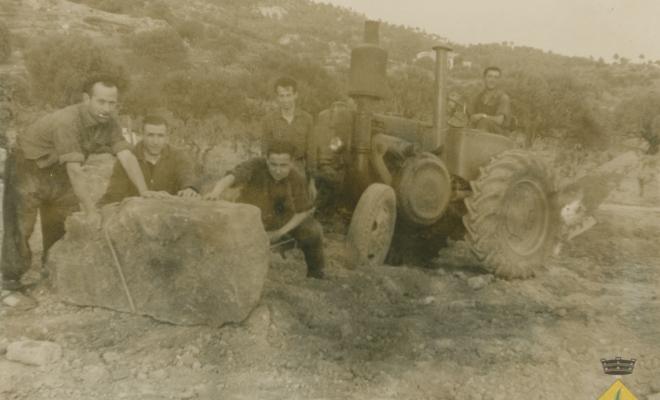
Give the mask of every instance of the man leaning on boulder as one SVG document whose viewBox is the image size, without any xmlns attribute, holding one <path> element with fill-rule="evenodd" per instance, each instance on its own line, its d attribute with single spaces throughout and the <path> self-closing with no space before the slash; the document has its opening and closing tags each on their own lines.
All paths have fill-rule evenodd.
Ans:
<svg viewBox="0 0 660 400">
<path fill-rule="evenodd" d="M 260 208 L 262 221 L 272 243 L 276 243 L 287 235 L 293 236 L 303 252 L 307 266 L 307 276 L 320 279 L 324 277 L 325 258 L 323 248 L 323 230 L 321 224 L 313 218 L 314 209 L 307 182 L 300 172 L 294 167 L 296 148 L 292 143 L 283 141 L 272 141 L 267 148 L 265 158 L 254 158 L 238 165 L 234 170 L 218 181 L 213 190 L 203 197 L 208 200 L 217 200 L 227 188 L 237 185 L 243 186 L 238 202 L 251 204 Z"/>
<path fill-rule="evenodd" d="M 18 291 L 24 288 L 20 279 L 31 266 L 31 252 L 28 241 L 33 231 L 38 211 L 41 218 L 41 227 L 43 235 L 43 260 L 52 245 L 63 236 L 65 218 L 80 206 L 92 224 L 99 225 L 101 218 L 84 184 L 85 175 L 81 167 L 87 156 L 93 153 L 113 152 L 142 197 L 159 197 L 160 193 L 149 191 L 137 160 L 123 136 L 115 117 L 118 99 L 118 83 L 110 76 L 95 76 L 83 84 L 82 102 L 56 111 L 41 118 L 17 136 L 17 142 L 6 161 L 6 177 L 3 208 L 4 236 L 0 266 L 3 290 Z M 15 295 L 27 302 L 34 302 L 27 297 Z"/>
<path fill-rule="evenodd" d="M 169 130 L 167 122 L 164 118 L 156 115 L 150 115 L 143 118 L 142 131 L 142 140 L 138 142 L 133 151 L 137 159 L 149 190 L 161 193 L 164 196 L 175 195 L 192 198 L 199 197 L 192 164 L 187 156 L 180 150 L 174 148 L 169 145 Z M 99 202 L 100 205 L 120 201 L 127 197 L 140 196 L 137 186 L 133 183 L 120 162 L 116 162 L 106 192 Z"/>
</svg>

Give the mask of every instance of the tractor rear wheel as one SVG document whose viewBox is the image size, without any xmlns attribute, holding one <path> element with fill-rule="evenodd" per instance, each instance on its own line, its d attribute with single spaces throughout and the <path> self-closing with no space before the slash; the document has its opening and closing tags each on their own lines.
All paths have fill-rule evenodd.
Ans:
<svg viewBox="0 0 660 400">
<path fill-rule="evenodd" d="M 464 200 L 468 212 L 462 219 L 467 230 L 466 239 L 472 250 L 485 268 L 501 278 L 528 278 L 542 266 L 556 244 L 558 239 L 559 217 L 559 208 L 556 201 L 554 178 L 548 167 L 530 153 L 519 150 L 509 150 L 495 157 L 488 166 L 482 168 L 479 178 L 471 183 L 473 194 Z"/>
<path fill-rule="evenodd" d="M 396 195 L 392 187 L 384 184 L 376 183 L 370 185 L 362 194 L 352 216 L 347 237 L 347 245 L 348 264 L 351 269 L 361 265 L 375 266 L 383 264 L 388 252 L 393 236 L 396 219 Z"/>
</svg>

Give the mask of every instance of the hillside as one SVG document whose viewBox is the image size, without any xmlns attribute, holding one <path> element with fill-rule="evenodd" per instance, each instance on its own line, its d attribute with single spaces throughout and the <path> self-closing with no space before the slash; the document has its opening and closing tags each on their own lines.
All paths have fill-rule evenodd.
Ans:
<svg viewBox="0 0 660 400">
<path fill-rule="evenodd" d="M 130 83 L 122 112 L 137 116 L 154 109 L 167 109 L 185 126 L 190 120 L 203 121 L 220 117 L 222 127 L 218 128 L 227 137 L 254 135 L 252 122 L 258 120 L 269 106 L 270 84 L 279 74 L 292 75 L 301 82 L 301 105 L 314 114 L 345 97 L 347 69 L 351 47 L 361 42 L 364 16 L 339 7 L 302 0 L 198 0 L 187 2 L 168 0 L 28 0 L 0 0 L 0 15 L 11 31 L 14 53 L 3 69 L 18 77 L 27 65 L 21 79 L 12 79 L 15 97 L 29 109 L 57 106 L 74 101 L 76 79 L 109 59 Z M 479 89 L 481 72 L 486 65 L 498 65 L 505 70 L 505 88 L 511 93 L 520 131 L 527 135 L 530 143 L 539 138 L 598 147 L 630 137 L 648 136 L 648 110 L 630 115 L 631 105 L 625 105 L 645 96 L 658 97 L 652 89 L 660 87 L 660 66 L 650 60 L 643 64 L 634 64 L 622 58 L 616 65 L 588 58 L 568 57 L 511 43 L 461 44 L 448 42 L 455 50 L 450 88 L 469 98 Z M 429 120 L 432 102 L 431 86 L 433 61 L 427 56 L 431 45 L 447 39 L 413 28 L 384 23 L 381 27 L 381 44 L 389 51 L 392 98 L 384 105 L 385 111 Z M 52 53 L 47 62 L 41 51 L 32 51 L 40 43 Z M 44 64 L 62 63 L 63 67 L 45 69 Z M 190 133 L 181 132 L 182 141 L 189 141 Z M 81 56 L 85 53 L 96 52 L 98 56 Z M 62 78 L 61 68 L 70 73 Z"/>
</svg>

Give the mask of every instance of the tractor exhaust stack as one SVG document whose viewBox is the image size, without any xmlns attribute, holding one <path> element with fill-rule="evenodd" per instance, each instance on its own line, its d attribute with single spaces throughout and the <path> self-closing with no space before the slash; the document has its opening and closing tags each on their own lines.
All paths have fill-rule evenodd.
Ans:
<svg viewBox="0 0 660 400">
<path fill-rule="evenodd" d="M 433 47 L 435 54 L 435 71 L 434 94 L 435 103 L 433 113 L 433 128 L 431 133 L 426 139 L 424 145 L 425 150 L 433 153 L 437 153 L 445 142 L 447 131 L 447 89 L 449 64 L 448 63 L 448 55 L 453 49 L 443 45 L 438 45 Z"/>
</svg>

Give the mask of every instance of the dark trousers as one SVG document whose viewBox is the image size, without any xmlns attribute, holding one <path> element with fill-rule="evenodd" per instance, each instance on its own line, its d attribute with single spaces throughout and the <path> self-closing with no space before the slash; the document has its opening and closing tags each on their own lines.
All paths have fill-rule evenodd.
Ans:
<svg viewBox="0 0 660 400">
<path fill-rule="evenodd" d="M 490 119 L 486 118 L 481 118 L 476 124 L 475 128 L 481 130 L 492 133 L 499 134 L 506 134 L 508 131 L 494 121 Z"/>
<path fill-rule="evenodd" d="M 289 233 L 296 241 L 298 245 L 303 252 L 306 264 L 309 272 L 316 272 L 323 271 L 325 267 L 325 259 L 323 247 L 323 229 L 320 223 L 310 216 L 306 219 L 296 228 Z"/>
<path fill-rule="evenodd" d="M 43 261 L 52 245 L 64 235 L 65 231 L 64 223 L 67 216 L 78 209 L 78 201 L 74 194 L 64 165 L 56 165 L 40 169 L 34 160 L 26 160 L 20 150 L 12 150 L 7 158 L 5 168 L 5 186 L 3 196 L 3 219 L 4 227 L 0 271 L 4 280 L 19 280 L 31 265 L 32 256 L 28 241 L 32 235 L 38 212 L 41 217 L 41 225 L 43 240 Z"/>
</svg>

